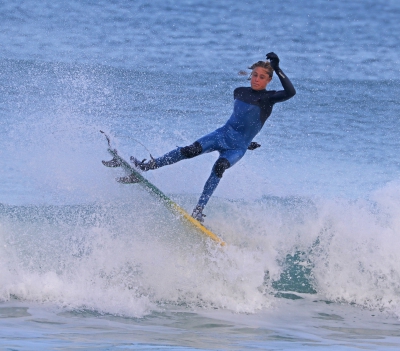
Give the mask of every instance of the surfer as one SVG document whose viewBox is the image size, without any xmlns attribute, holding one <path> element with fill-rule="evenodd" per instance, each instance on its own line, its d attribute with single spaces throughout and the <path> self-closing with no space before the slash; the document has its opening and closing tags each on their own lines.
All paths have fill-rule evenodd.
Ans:
<svg viewBox="0 0 400 351">
<path fill-rule="evenodd" d="M 143 171 L 152 170 L 206 153 L 216 151 L 220 154 L 212 169 L 211 174 L 205 184 L 203 191 L 191 215 L 200 222 L 204 222 L 203 210 L 219 183 L 225 171 L 234 165 L 243 157 L 247 150 L 254 150 L 262 145 L 252 141 L 262 128 L 265 122 L 270 115 L 274 104 L 288 100 L 297 93 L 289 79 L 279 67 L 280 58 L 272 51 L 266 55 L 267 61 L 258 61 L 248 68 L 252 70 L 249 80 L 251 87 L 239 87 L 234 90 L 234 110 L 226 124 L 213 132 L 200 138 L 192 144 L 184 147 L 179 147 L 158 158 L 152 158 L 148 161 L 140 161 L 132 156 L 131 161 L 135 166 Z M 274 72 L 277 74 L 284 90 L 274 91 L 266 91 L 266 86 L 271 82 Z"/>
</svg>

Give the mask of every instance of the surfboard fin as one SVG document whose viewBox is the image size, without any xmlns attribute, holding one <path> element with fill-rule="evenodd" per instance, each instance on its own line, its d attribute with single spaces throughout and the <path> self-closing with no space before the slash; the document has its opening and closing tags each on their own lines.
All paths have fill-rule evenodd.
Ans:
<svg viewBox="0 0 400 351">
<path fill-rule="evenodd" d="M 125 184 L 139 183 L 141 181 L 133 174 L 123 177 L 116 178 L 116 181 L 120 183 Z"/>
<path fill-rule="evenodd" d="M 115 156 L 112 160 L 108 161 L 104 161 L 104 160 L 102 161 L 103 165 L 105 165 L 107 167 L 119 167 L 123 165 L 121 163 Z"/>
</svg>

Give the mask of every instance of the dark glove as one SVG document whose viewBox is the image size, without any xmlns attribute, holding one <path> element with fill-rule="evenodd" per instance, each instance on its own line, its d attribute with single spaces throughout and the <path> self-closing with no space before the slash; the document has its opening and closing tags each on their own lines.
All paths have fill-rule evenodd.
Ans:
<svg viewBox="0 0 400 351">
<path fill-rule="evenodd" d="M 253 150 L 261 146 L 261 145 L 256 142 L 251 142 L 249 146 L 248 145 L 248 150 Z"/>
<path fill-rule="evenodd" d="M 274 70 L 275 71 L 279 69 L 279 57 L 273 52 L 271 52 L 266 55 L 266 59 L 269 60 L 271 65 Z"/>
</svg>

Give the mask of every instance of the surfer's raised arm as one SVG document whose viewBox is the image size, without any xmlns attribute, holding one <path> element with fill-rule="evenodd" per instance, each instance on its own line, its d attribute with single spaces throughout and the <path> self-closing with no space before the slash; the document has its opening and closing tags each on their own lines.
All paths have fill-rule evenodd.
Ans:
<svg viewBox="0 0 400 351">
<path fill-rule="evenodd" d="M 281 83 L 284 90 L 277 91 L 277 92 L 269 98 L 275 102 L 280 102 L 288 100 L 296 94 L 296 91 L 292 83 L 279 66 L 280 59 L 275 53 L 271 52 L 266 55 L 266 57 L 270 62 L 271 65 L 278 77 Z"/>
</svg>

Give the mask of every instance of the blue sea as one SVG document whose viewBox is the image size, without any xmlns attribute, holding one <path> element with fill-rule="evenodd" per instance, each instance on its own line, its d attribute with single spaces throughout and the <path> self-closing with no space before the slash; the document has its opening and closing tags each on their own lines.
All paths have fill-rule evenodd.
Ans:
<svg viewBox="0 0 400 351">
<path fill-rule="evenodd" d="M 0 1 L 0 350 L 396 350 L 400 349 L 400 1 L 394 0 L 306 1 L 163 0 Z M 122 156 L 158 157 L 178 146 L 185 146 L 224 124 L 232 113 L 234 88 L 248 85 L 248 67 L 271 51 L 279 54 L 281 67 L 297 89 L 296 97 L 275 106 L 272 114 L 255 140 L 261 144 L 227 172 L 205 210 L 207 226 L 228 244 L 222 248 L 195 232 L 137 184 L 124 185 L 114 181 L 124 170 L 105 168 L 100 161 L 111 159 L 101 129 L 109 134 Z M 210 153 L 145 174 L 147 178 L 190 213 L 219 154 Z M 277 90 L 282 88 L 276 76 L 267 88 Z"/>
</svg>

